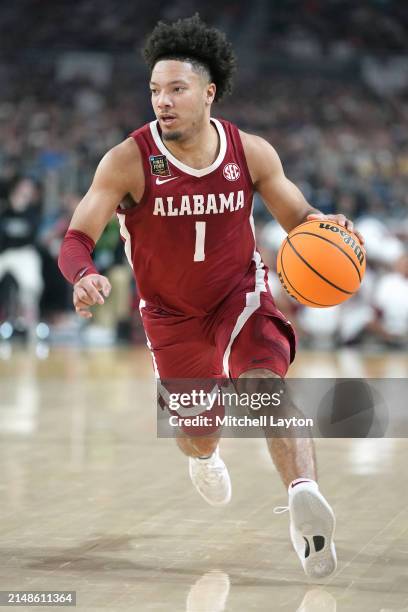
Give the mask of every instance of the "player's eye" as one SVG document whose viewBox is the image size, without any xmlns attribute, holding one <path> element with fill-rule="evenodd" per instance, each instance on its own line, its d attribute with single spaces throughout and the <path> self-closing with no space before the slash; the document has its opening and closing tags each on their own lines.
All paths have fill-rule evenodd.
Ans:
<svg viewBox="0 0 408 612">
<path fill-rule="evenodd" d="M 153 95 L 157 95 L 158 91 L 157 89 L 150 89 L 151 94 Z"/>
<path fill-rule="evenodd" d="M 183 87 L 175 87 L 174 90 L 176 93 L 180 93 L 180 92 L 184 91 L 185 88 Z"/>
</svg>

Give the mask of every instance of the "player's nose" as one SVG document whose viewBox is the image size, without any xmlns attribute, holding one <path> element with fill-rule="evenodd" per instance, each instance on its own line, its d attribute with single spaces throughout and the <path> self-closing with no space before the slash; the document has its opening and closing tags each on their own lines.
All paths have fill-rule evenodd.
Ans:
<svg viewBox="0 0 408 612">
<path fill-rule="evenodd" d="M 171 97 L 166 93 L 162 91 L 159 95 L 157 101 L 157 105 L 159 109 L 164 109 L 169 108 L 173 106 L 173 103 Z"/>
</svg>

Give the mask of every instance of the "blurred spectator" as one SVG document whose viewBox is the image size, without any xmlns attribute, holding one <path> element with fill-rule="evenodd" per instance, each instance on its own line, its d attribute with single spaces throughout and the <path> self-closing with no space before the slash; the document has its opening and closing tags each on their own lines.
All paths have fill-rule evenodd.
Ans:
<svg viewBox="0 0 408 612">
<path fill-rule="evenodd" d="M 39 308 L 39 301 L 43 285 L 40 256 L 35 245 L 37 229 L 39 225 L 41 212 L 40 191 L 38 184 L 30 178 L 24 177 L 16 180 L 12 186 L 9 194 L 8 205 L 0 216 L 0 280 L 7 274 L 12 277 L 17 284 L 18 290 L 18 310 L 15 316 L 21 316 L 29 331 L 33 329 L 38 320 Z"/>
<path fill-rule="evenodd" d="M 61 275 L 58 268 L 57 261 L 61 243 L 70 223 L 74 210 L 81 200 L 81 196 L 75 193 L 68 193 L 62 196 L 60 207 L 44 215 L 38 233 L 38 248 L 41 258 L 44 289 L 41 299 L 40 306 L 41 314 L 48 320 L 56 321 L 61 319 L 60 315 L 72 311 L 72 288 Z"/>
<path fill-rule="evenodd" d="M 102 327 L 112 329 L 116 335 L 116 339 L 122 342 L 128 342 L 131 338 L 135 326 L 140 325 L 139 313 L 137 309 L 131 318 L 131 306 L 134 289 L 132 271 L 125 257 L 123 245 L 118 229 L 117 220 L 113 217 L 106 227 L 94 250 L 94 260 L 98 270 L 109 278 L 112 288 L 110 296 L 103 309 L 97 309 L 94 316 L 94 322 Z"/>
<path fill-rule="evenodd" d="M 405 346 L 408 340 L 408 253 L 403 253 L 394 264 L 391 271 L 383 275 L 375 288 L 373 296 L 373 304 L 376 310 L 376 315 L 369 327 L 369 330 L 389 346 Z"/>
<path fill-rule="evenodd" d="M 43 217 L 39 231 L 38 239 L 40 243 L 48 252 L 51 256 L 57 259 L 62 241 L 69 226 L 73 214 L 77 206 L 81 200 L 81 195 L 74 193 L 68 193 L 62 196 L 60 206 L 54 210 L 51 211 Z"/>
<path fill-rule="evenodd" d="M 377 218 L 368 216 L 365 216 L 357 220 L 356 227 L 364 235 L 365 241 L 365 246 L 369 260 L 370 265 L 377 264 L 381 264 L 386 266 L 393 265 L 404 253 L 404 248 L 403 244 L 388 228 L 385 223 Z"/>
</svg>

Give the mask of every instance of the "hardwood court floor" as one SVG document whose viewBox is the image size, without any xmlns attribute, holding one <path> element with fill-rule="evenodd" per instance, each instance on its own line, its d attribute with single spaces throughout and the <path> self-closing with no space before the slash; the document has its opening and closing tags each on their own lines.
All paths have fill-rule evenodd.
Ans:
<svg viewBox="0 0 408 612">
<path fill-rule="evenodd" d="M 221 452 L 229 467 L 233 484 L 233 502 L 220 510 L 206 505 L 192 488 L 188 475 L 186 459 L 178 452 L 172 440 L 156 439 L 154 388 L 148 353 L 143 349 L 85 351 L 54 349 L 47 360 L 38 360 L 28 352 L 18 352 L 0 363 L 0 590 L 76 590 L 78 610 L 192 612 L 247 611 L 308 612 L 384 612 L 408 610 L 408 491 L 406 473 L 408 440 L 317 440 L 321 488 L 337 512 L 338 574 L 320 585 L 311 584 L 305 577 L 289 542 L 287 514 L 273 515 L 274 506 L 287 504 L 286 494 L 261 440 L 223 439 Z M 363 376 L 406 377 L 408 359 L 400 353 L 367 357 L 348 351 L 335 354 L 302 353 L 291 373 L 295 376 Z"/>
</svg>

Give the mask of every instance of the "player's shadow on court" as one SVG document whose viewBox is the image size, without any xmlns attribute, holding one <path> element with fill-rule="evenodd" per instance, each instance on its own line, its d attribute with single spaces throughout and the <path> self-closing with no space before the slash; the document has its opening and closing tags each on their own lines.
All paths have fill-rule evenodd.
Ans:
<svg viewBox="0 0 408 612">
<path fill-rule="evenodd" d="M 146 580 L 146 574 L 155 574 L 159 572 L 167 576 L 184 577 L 191 583 L 201 577 L 205 568 L 175 567 L 174 558 L 171 554 L 164 556 L 158 550 L 156 563 L 150 559 L 148 563 L 143 562 L 144 553 L 143 547 L 138 545 L 145 540 L 152 539 L 150 535 L 142 535 L 138 536 L 130 535 L 103 537 L 96 536 L 76 546 L 64 548 L 52 548 L 52 554 L 47 554 L 49 550 L 41 547 L 25 548 L 21 553 L 21 559 L 25 561 L 25 569 L 71 574 L 85 574 L 128 571 L 134 571 L 136 580 L 140 573 L 140 580 Z M 287 587 L 287 577 L 275 575 L 267 578 L 260 576 L 250 576 L 241 572 L 246 568 L 240 563 L 228 562 L 228 577 L 236 584 L 242 586 L 260 586 Z M 0 553 L 3 559 L 18 558 L 20 554 L 14 549 L 0 549 Z M 290 581 L 293 585 L 304 586 L 305 581 L 299 572 L 299 580 Z M 164 533 L 156 537 L 161 540 L 167 537 Z M 123 553 L 127 553 L 133 558 L 123 558 Z M 156 553 L 149 550 L 150 557 Z M 138 561 L 140 555 L 142 559 Z"/>
<path fill-rule="evenodd" d="M 134 535 L 96 536 L 76 546 L 64 548 L 52 548 L 52 554 L 47 555 L 48 549 L 42 547 L 26 548 L 20 553 L 27 561 L 27 567 L 31 569 L 63 571 L 67 568 L 79 571 L 83 569 L 106 569 L 107 563 L 113 569 L 132 568 L 139 570 L 147 570 L 158 569 L 151 565 L 147 565 L 136 562 L 139 554 L 144 555 L 142 543 L 151 540 L 179 540 L 179 535 L 161 534 L 142 534 Z M 232 569 L 234 574 L 233 579 L 241 586 L 276 584 L 281 581 L 276 577 L 267 578 L 242 576 L 240 571 L 246 563 L 229 562 L 228 570 Z M 398 551 L 394 550 L 387 550 L 387 566 L 399 567 L 403 569 L 406 565 L 407 555 L 406 551 Z M 193 570 L 172 567 L 162 569 L 165 571 L 188 575 L 195 577 L 202 574 Z M 0 554 L 3 559 L 15 558 L 19 556 L 17 550 L 0 548 Z M 116 557 L 99 556 L 117 552 L 131 554 L 135 561 Z M 341 558 L 345 559 L 353 555 L 355 550 L 340 547 Z M 372 555 L 359 553 L 359 562 L 372 563 Z M 164 565 L 168 561 L 174 563 L 174 558 L 169 555 L 168 560 L 161 555 L 160 566 Z M 281 538 L 275 536 L 273 541 L 284 541 L 283 535 Z M 298 584 L 305 584 L 300 574 Z"/>
</svg>

